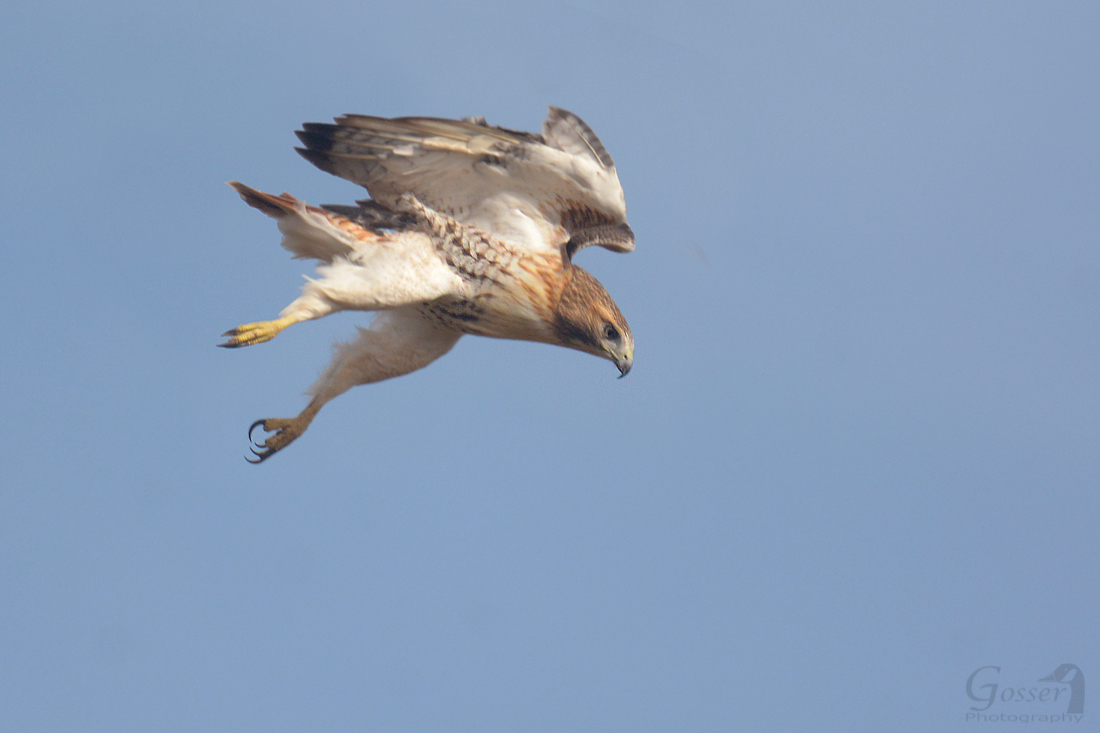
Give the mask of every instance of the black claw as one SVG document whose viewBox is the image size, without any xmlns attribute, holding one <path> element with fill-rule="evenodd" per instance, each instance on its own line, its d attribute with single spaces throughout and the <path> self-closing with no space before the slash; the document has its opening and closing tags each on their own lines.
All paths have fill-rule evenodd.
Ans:
<svg viewBox="0 0 1100 733">
<path fill-rule="evenodd" d="M 248 433 L 248 440 L 258 447 L 264 447 L 263 445 L 256 442 L 252 437 L 253 432 L 257 426 L 262 426 L 266 421 L 266 419 L 261 419 L 254 422 L 250 427 Z M 266 426 L 262 429 L 266 432 Z"/>
<path fill-rule="evenodd" d="M 266 419 L 261 419 L 254 422 L 250 427 L 248 433 L 248 438 L 254 447 L 250 447 L 251 452 L 258 458 L 254 459 L 244 456 L 248 462 L 255 464 L 261 463 L 279 450 L 278 449 L 266 446 L 266 441 L 262 444 L 254 440 L 252 436 L 255 429 L 259 427 L 266 432 L 276 432 L 277 435 L 279 431 L 269 431 L 266 427 Z"/>
<path fill-rule="evenodd" d="M 223 348 L 237 348 L 245 344 L 239 343 L 234 343 L 230 341 L 222 343 L 216 345 Z M 221 335 L 223 338 L 226 337 L 236 336 L 240 333 L 237 327 L 226 332 Z"/>
<path fill-rule="evenodd" d="M 247 457 L 245 457 L 247 461 L 253 464 L 259 464 L 276 452 L 271 449 L 266 449 L 262 452 L 258 451 L 254 448 L 250 448 L 251 452 L 257 457 L 255 460 Z"/>
</svg>

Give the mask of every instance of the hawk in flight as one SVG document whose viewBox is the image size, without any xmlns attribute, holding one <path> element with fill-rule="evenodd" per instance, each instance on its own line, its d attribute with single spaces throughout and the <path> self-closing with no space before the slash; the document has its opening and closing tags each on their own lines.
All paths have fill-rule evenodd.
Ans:
<svg viewBox="0 0 1100 733">
<path fill-rule="evenodd" d="M 258 464 L 301 436 L 323 405 L 354 386 L 380 381 L 419 370 L 449 351 L 463 334 L 549 343 L 579 350 L 611 360 L 624 377 L 632 366 L 634 343 L 628 324 L 602 284 L 571 261 L 579 249 L 596 244 L 616 252 L 632 252 L 636 243 L 626 220 L 625 200 L 612 158 L 592 130 L 575 114 L 551 106 L 540 135 L 488 125 L 483 117 L 452 120 L 424 117 L 384 118 L 352 114 L 335 118 L 335 124 L 307 123 L 296 133 L 303 145 L 297 152 L 322 170 L 366 187 L 370 197 L 351 206 L 310 206 L 287 193 L 275 195 L 230 182 L 246 203 L 276 220 L 284 247 L 296 257 L 318 259 L 317 279 L 309 279 L 301 294 L 273 320 L 242 325 L 225 333 L 224 347 L 240 347 L 269 341 L 289 325 L 343 310 L 378 311 L 369 329 L 360 328 L 356 340 L 339 346 L 328 369 L 310 389 L 311 401 L 296 418 L 265 418 L 252 424 L 271 434 L 251 449 Z"/>
</svg>

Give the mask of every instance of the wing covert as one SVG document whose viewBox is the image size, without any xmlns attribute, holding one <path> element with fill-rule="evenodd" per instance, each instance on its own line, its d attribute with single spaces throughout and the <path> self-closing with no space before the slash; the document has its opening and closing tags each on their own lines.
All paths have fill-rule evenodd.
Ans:
<svg viewBox="0 0 1100 733">
<path fill-rule="evenodd" d="M 421 203 L 464 222 L 510 237 L 515 242 L 532 249 L 561 251 L 566 258 L 581 247 L 596 243 L 618 252 L 633 250 L 633 238 L 576 237 L 586 228 L 625 225 L 625 201 L 612 158 L 593 131 L 578 116 L 551 106 L 542 135 L 487 125 L 483 118 L 456 120 L 426 117 L 385 118 L 363 115 L 343 115 L 331 123 L 307 123 L 296 133 L 304 146 L 297 151 L 320 169 L 364 186 L 374 200 L 391 209 L 401 209 L 401 195 L 411 192 Z M 579 246 L 567 245 L 575 239 Z"/>
</svg>

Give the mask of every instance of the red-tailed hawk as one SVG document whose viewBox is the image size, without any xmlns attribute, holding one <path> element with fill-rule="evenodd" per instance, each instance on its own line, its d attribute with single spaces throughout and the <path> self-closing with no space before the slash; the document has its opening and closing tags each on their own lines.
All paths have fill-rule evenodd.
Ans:
<svg viewBox="0 0 1100 733">
<path fill-rule="evenodd" d="M 275 196 L 231 181 L 245 202 L 278 221 L 283 246 L 297 258 L 316 258 L 318 279 L 309 279 L 302 292 L 275 320 L 241 325 L 227 332 L 224 347 L 239 347 L 269 341 L 289 325 L 343 310 L 378 311 L 373 323 L 353 341 L 339 346 L 330 366 L 309 391 L 313 399 L 297 417 L 259 419 L 251 427 L 274 433 L 251 449 L 259 463 L 301 436 L 323 405 L 354 386 L 376 382 L 419 370 L 449 351 L 463 334 L 543 342 L 578 349 L 613 361 L 623 377 L 632 367 L 634 344 L 629 326 L 601 283 L 571 261 L 578 250 L 594 244 L 622 253 L 634 250 L 634 235 L 625 220 L 625 201 L 612 158 L 590 128 L 574 114 L 551 106 L 540 135 L 488 125 L 482 117 L 457 120 L 416 117 L 390 119 L 358 115 L 336 117 L 335 124 L 307 123 L 296 134 L 305 146 L 296 150 L 320 169 L 364 186 L 372 197 L 353 206 L 311 207 L 287 193 Z"/>
</svg>

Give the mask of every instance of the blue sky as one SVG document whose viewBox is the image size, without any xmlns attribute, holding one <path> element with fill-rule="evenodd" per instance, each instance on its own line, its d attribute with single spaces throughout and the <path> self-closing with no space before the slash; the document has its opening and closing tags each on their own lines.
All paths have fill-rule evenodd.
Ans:
<svg viewBox="0 0 1100 733">
<path fill-rule="evenodd" d="M 0 715 L 8 730 L 654 730 L 942 731 L 997 728 L 997 722 L 968 722 L 967 678 L 981 666 L 1000 690 L 1033 687 L 1064 662 L 1100 678 L 1097 576 L 1100 446 L 1100 14 L 1091 3 L 754 4 L 201 4 L 104 3 L 13 6 L 0 27 L 0 177 L 4 248 L 0 373 Z M 613 365 L 575 351 L 469 337 L 426 371 L 352 391 L 326 407 L 303 438 L 261 467 L 245 463 L 247 425 L 259 417 L 295 415 L 336 342 L 370 317 L 348 313 L 292 328 L 270 343 L 231 352 L 213 347 L 227 327 L 275 316 L 311 269 L 279 249 L 277 229 L 223 184 L 232 179 L 320 204 L 350 202 L 364 191 L 315 169 L 293 152 L 294 128 L 340 114 L 486 116 L 491 123 L 537 131 L 549 103 L 579 113 L 615 157 L 639 247 L 628 257 L 590 248 L 578 258 L 613 294 L 637 337 L 635 369 L 621 382 Z M 986 714 L 1062 714 L 1065 706 L 996 699 Z M 1079 730 L 1098 729 L 1090 697 Z"/>
</svg>

